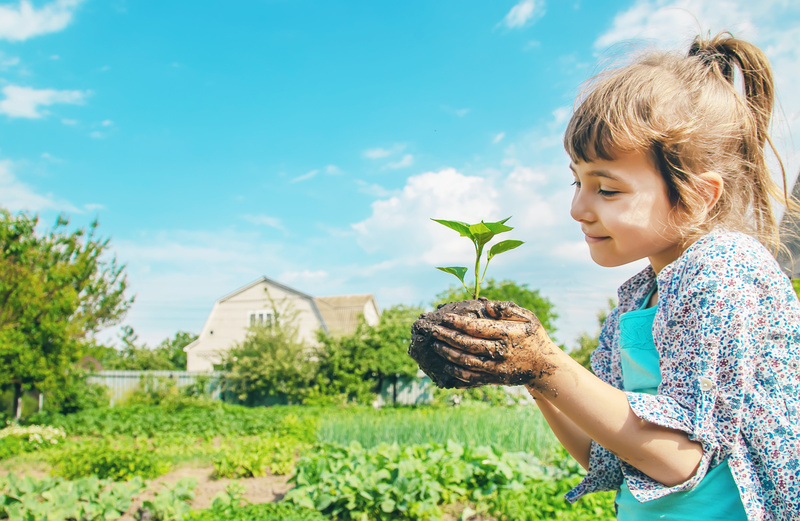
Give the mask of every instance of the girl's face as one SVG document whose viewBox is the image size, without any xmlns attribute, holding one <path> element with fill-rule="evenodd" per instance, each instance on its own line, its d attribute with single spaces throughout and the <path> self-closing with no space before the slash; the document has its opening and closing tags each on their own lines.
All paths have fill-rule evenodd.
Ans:
<svg viewBox="0 0 800 521">
<path fill-rule="evenodd" d="M 617 153 L 615 160 L 599 160 L 588 162 L 578 162 L 570 165 L 575 178 L 575 192 L 571 207 L 571 216 L 580 223 L 593 260 L 601 266 L 610 267 L 619 266 L 647 257 L 656 273 L 680 256 L 683 251 L 678 232 L 668 224 L 668 217 L 672 208 L 668 198 L 666 184 L 648 156 L 642 152 Z"/>
</svg>

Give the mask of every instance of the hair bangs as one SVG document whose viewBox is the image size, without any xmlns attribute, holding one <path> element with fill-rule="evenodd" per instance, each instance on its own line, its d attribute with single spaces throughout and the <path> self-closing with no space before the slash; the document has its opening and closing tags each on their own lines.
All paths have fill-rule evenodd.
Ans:
<svg viewBox="0 0 800 521">
<path fill-rule="evenodd" d="M 654 105 L 658 103 L 658 96 L 652 67 L 645 63 L 637 63 L 598 75 L 587 87 L 567 127 L 564 137 L 564 146 L 572 161 L 613 160 L 619 152 L 650 151 L 658 140 L 661 133 L 654 123 Z"/>
</svg>

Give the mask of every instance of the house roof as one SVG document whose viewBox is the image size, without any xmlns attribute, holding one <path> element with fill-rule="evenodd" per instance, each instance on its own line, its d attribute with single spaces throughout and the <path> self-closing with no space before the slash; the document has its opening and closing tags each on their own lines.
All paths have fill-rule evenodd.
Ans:
<svg viewBox="0 0 800 521">
<path fill-rule="evenodd" d="M 345 334 L 353 332 L 357 327 L 360 316 L 364 314 L 365 307 L 370 303 L 374 306 L 377 314 L 378 310 L 373 295 L 369 294 L 351 295 L 319 297 L 314 298 L 318 308 L 321 313 L 330 333 L 335 334 Z"/>
</svg>

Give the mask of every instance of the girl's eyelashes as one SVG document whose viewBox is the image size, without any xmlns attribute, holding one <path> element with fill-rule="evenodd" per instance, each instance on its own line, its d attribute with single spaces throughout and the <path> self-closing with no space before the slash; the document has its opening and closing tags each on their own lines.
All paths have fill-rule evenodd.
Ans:
<svg viewBox="0 0 800 521">
<path fill-rule="evenodd" d="M 605 197 L 610 197 L 620 193 L 619 191 L 602 189 L 600 187 L 597 191 L 598 195 Z M 582 188 L 579 180 L 575 180 L 570 184 L 578 189 Z"/>
</svg>

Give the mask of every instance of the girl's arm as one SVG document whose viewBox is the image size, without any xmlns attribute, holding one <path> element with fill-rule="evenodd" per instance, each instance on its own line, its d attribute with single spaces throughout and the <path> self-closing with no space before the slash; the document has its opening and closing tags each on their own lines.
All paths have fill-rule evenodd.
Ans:
<svg viewBox="0 0 800 521">
<path fill-rule="evenodd" d="M 569 422 L 556 422 L 557 428 L 576 452 L 579 462 L 585 449 L 578 430 L 628 463 L 666 486 L 675 486 L 691 478 L 696 471 L 703 454 L 702 444 L 689 440 L 687 433 L 647 422 L 635 415 L 624 392 L 602 381 L 574 360 L 551 341 L 533 314 L 521 308 L 499 310 L 511 314 L 500 321 L 448 315 L 443 327 L 437 328 L 435 334 L 441 341 L 434 344 L 438 353 L 453 364 L 445 367 L 449 373 L 465 382 L 465 387 L 481 383 L 513 385 L 529 385 L 546 398 Z"/>
<path fill-rule="evenodd" d="M 570 454 L 584 469 L 589 470 L 591 438 L 580 428 L 553 405 L 549 402 L 545 396 L 540 393 L 532 386 L 528 385 L 527 390 L 536 401 L 538 407 L 551 429 L 562 445 Z"/>
</svg>

